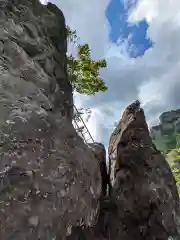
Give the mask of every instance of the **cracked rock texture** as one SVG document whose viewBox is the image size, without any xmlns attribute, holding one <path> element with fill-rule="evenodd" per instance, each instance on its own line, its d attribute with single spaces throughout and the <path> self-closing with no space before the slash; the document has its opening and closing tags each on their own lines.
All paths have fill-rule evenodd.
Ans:
<svg viewBox="0 0 180 240">
<path fill-rule="evenodd" d="M 77 134 L 72 124 L 73 106 L 72 88 L 67 79 L 67 65 L 66 52 L 67 48 L 65 20 L 61 11 L 54 5 L 50 3 L 46 6 L 41 5 L 38 0 L 1 0 L 0 7 L 0 134 L 0 239 L 6 240 L 15 239 L 19 240 L 32 239 L 64 239 L 71 234 L 72 226 L 91 226 L 95 224 L 99 207 L 98 199 L 101 194 L 101 178 L 98 162 L 91 151 Z"/>
<path fill-rule="evenodd" d="M 119 131 L 116 132 L 110 140 L 110 150 L 112 145 L 112 140 L 116 134 L 116 141 L 113 146 L 116 151 L 115 160 L 115 180 L 112 190 L 111 201 L 115 203 L 117 207 L 117 212 L 110 215 L 109 218 L 109 228 L 111 239 L 116 240 L 120 239 L 127 240 L 136 239 L 140 240 L 146 239 L 150 240 L 159 239 L 165 240 L 172 239 L 180 239 L 180 209 L 179 198 L 174 177 L 168 164 L 164 158 L 152 142 L 150 136 L 143 109 L 140 107 L 140 103 L 137 101 L 127 107 L 123 115 L 119 125 Z"/>
<path fill-rule="evenodd" d="M 109 183 L 109 177 L 107 173 L 105 147 L 98 142 L 87 146 L 76 132 L 72 124 L 73 110 L 72 86 L 68 83 L 66 54 L 67 48 L 65 20 L 61 10 L 49 2 L 47 6 L 42 6 L 38 0 L 0 0 L 0 149 L 0 239 L 5 240 L 131 240 L 169 240 L 171 236 L 175 240 L 179 240 L 180 222 L 179 199 L 174 179 L 171 170 L 163 157 L 153 144 L 150 137 L 144 113 L 138 101 L 132 104 L 126 108 L 116 132 L 110 139 L 109 151 L 113 151 L 113 159 L 115 163 L 114 174 L 115 178 L 110 197 L 105 194 Z"/>
<path fill-rule="evenodd" d="M 109 187 L 110 182 L 109 178 L 108 173 L 106 162 L 106 151 L 104 145 L 100 143 L 91 143 L 93 144 L 89 144 L 89 146 L 92 150 L 96 159 L 97 159 L 99 163 L 101 176 L 102 182 L 102 196 L 106 196 L 108 185 Z"/>
</svg>

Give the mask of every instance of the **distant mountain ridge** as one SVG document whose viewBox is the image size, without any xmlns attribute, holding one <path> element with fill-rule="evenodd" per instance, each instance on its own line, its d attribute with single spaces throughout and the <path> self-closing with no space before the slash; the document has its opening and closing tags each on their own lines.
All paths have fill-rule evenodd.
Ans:
<svg viewBox="0 0 180 240">
<path fill-rule="evenodd" d="M 180 109 L 176 109 L 178 110 L 175 110 L 164 112 L 160 115 L 159 120 L 160 120 L 160 124 L 152 127 L 150 130 L 150 134 L 152 139 L 156 145 L 162 152 L 166 153 L 170 151 L 171 149 L 176 148 L 180 141 L 180 136 L 179 138 L 180 130 Z"/>
</svg>

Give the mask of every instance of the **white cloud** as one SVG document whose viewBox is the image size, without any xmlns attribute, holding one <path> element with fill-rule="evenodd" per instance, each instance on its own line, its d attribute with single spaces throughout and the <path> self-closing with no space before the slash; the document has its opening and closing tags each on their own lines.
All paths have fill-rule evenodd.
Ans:
<svg viewBox="0 0 180 240">
<path fill-rule="evenodd" d="M 40 0 L 40 2 L 44 5 L 46 5 L 48 1 L 49 0 Z"/>
<path fill-rule="evenodd" d="M 94 97 L 77 96 L 75 100 L 78 107 L 93 107 L 93 113 L 88 125 L 93 136 L 97 140 L 101 140 L 107 144 L 112 124 L 120 117 L 121 110 L 126 104 L 139 97 L 145 107 L 146 113 L 149 123 L 154 123 L 161 111 L 167 110 L 180 107 L 180 14 L 180 0 L 139 0 L 136 6 L 132 8 L 129 14 L 129 22 L 135 24 L 144 19 L 148 20 L 149 26 L 147 34 L 154 44 L 152 48 L 146 51 L 144 55 L 135 59 L 130 59 L 127 50 L 127 44 L 122 43 L 116 44 L 111 43 L 109 39 L 109 25 L 106 16 L 106 9 L 109 3 L 109 0 L 75 0 L 58 0 L 52 0 L 65 14 L 67 24 L 77 31 L 78 36 L 80 37 L 82 42 L 88 42 L 92 49 L 93 57 L 98 58 L 106 56 L 108 63 L 108 68 L 101 73 L 108 85 L 109 89 L 107 93 L 98 94 Z M 133 0 L 123 0 L 130 4 L 136 2 Z"/>
<path fill-rule="evenodd" d="M 176 0 L 165 0 L 167 1 L 161 0 L 150 0 L 152 1 L 146 0 L 139 0 L 136 7 L 133 9 L 129 17 L 129 20 L 131 23 L 135 23 L 144 19 L 146 19 L 147 22 L 150 19 L 149 23 L 156 20 L 156 24 L 165 22 L 168 20 L 172 20 L 173 15 L 175 15 L 174 17 L 176 18 L 179 13 L 180 5 L 180 1 Z"/>
<path fill-rule="evenodd" d="M 132 12 L 129 17 L 129 22 L 134 23 L 135 23 L 144 19 L 146 19 L 147 22 L 151 22 L 153 18 L 157 17 L 158 15 L 158 10 L 159 0 L 150 0 L 152 1 L 144 0 L 140 0 L 137 4 L 136 8 L 132 10 Z"/>
<path fill-rule="evenodd" d="M 108 47 L 109 41 L 109 24 L 105 14 L 106 9 L 109 3 L 109 0 L 90 0 L 92 1 L 86 0 L 51 0 L 51 2 L 57 5 L 63 12 L 66 18 L 66 22 L 69 26 L 77 31 L 77 34 L 82 42 L 88 42 L 92 50 L 92 57 L 97 58 L 102 57 L 107 50 L 109 46 Z"/>
<path fill-rule="evenodd" d="M 145 18 L 147 19 L 148 14 L 152 16 L 152 20 L 149 24 L 148 35 L 153 42 L 154 42 L 154 46 L 151 50 L 146 52 L 145 55 L 136 61 L 137 67 L 139 63 L 143 65 L 147 70 L 146 79 L 151 81 L 146 83 L 146 88 L 149 88 L 145 92 L 153 97 L 158 95 L 159 101 L 159 105 L 162 105 L 162 101 L 167 106 L 163 107 L 169 109 L 179 106 L 180 100 L 178 89 L 180 89 L 180 50 L 179 46 L 180 38 L 180 33 L 179 29 L 180 23 L 180 1 L 176 0 L 168 0 L 165 2 L 162 0 L 140 0 L 137 6 L 131 14 L 130 19 L 132 21 L 137 22 Z M 145 101 L 146 96 L 142 97 Z"/>
</svg>

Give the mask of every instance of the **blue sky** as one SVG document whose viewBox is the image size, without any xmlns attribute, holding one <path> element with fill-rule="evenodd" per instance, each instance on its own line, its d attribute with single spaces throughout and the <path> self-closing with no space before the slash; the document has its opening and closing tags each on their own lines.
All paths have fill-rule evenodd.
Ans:
<svg viewBox="0 0 180 240">
<path fill-rule="evenodd" d="M 110 32 L 110 39 L 115 43 L 117 42 L 119 38 L 123 40 L 126 40 L 130 34 L 132 36 L 129 43 L 131 47 L 129 50 L 129 53 L 130 57 L 137 57 L 142 56 L 147 49 L 152 47 L 152 41 L 148 38 L 146 36 L 147 30 L 149 25 L 148 24 L 145 20 L 141 20 L 138 24 L 129 24 L 128 21 L 128 14 L 129 8 L 126 8 L 126 7 L 123 0 L 111 0 L 107 9 L 106 12 L 107 17 L 110 24 L 111 29 Z M 134 6 L 132 5 L 128 7 L 135 7 L 135 3 Z"/>
<path fill-rule="evenodd" d="M 58 6 L 64 13 L 67 25 L 76 30 L 81 43 L 88 43 L 91 49 L 92 59 L 99 59 L 106 58 L 107 62 L 107 68 L 102 70 L 101 75 L 108 87 L 107 93 L 99 93 L 95 96 L 91 97 L 80 95 L 74 96 L 74 101 L 77 107 L 90 108 L 93 112 L 87 124 L 93 138 L 97 141 L 104 143 L 107 148 L 109 137 L 114 128 L 114 123 L 120 120 L 122 112 L 125 106 L 134 100 L 139 99 L 143 105 L 149 126 L 153 125 L 158 123 L 158 116 L 164 111 L 180 108 L 180 6 L 180 0 L 94 0 L 49 0 Z"/>
</svg>

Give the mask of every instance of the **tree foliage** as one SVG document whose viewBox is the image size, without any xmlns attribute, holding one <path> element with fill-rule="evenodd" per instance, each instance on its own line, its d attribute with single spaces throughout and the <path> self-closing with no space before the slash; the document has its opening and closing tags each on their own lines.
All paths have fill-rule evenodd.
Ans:
<svg viewBox="0 0 180 240">
<path fill-rule="evenodd" d="M 175 168 L 175 166 L 172 170 L 175 178 L 177 187 L 179 194 L 180 196 L 180 168 Z"/>
<path fill-rule="evenodd" d="M 77 44 L 77 52 L 77 58 L 73 57 L 72 53 L 68 57 L 68 69 L 69 79 L 72 85 L 74 90 L 79 93 L 89 95 L 94 95 L 98 92 L 102 91 L 103 92 L 107 91 L 107 87 L 105 84 L 103 79 L 99 77 L 100 73 L 100 69 L 108 67 L 105 59 L 100 59 L 102 60 L 95 61 L 91 59 L 91 52 L 90 48 L 88 44 L 84 44 L 82 45 L 78 44 L 77 43 L 78 39 L 77 34 L 76 36 L 76 31 L 72 31 L 68 26 L 67 28 L 67 32 L 69 40 L 72 43 Z"/>
<path fill-rule="evenodd" d="M 180 194 L 180 148 L 175 148 L 177 149 L 173 149 L 169 154 L 169 156 L 168 161 L 170 165 L 175 178 L 177 187 L 178 188 L 179 196 Z"/>
</svg>

